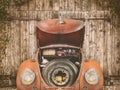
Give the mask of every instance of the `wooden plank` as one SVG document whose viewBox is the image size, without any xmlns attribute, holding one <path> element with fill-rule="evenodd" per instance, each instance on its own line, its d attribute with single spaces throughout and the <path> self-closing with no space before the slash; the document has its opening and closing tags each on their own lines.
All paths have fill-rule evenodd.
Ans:
<svg viewBox="0 0 120 90">
<path fill-rule="evenodd" d="M 4 88 L 6 87 L 2 88 L 0 88 L 0 90 L 18 90 L 16 88 L 8 87 Z"/>
<path fill-rule="evenodd" d="M 21 63 L 28 58 L 28 28 L 27 30 L 28 22 L 26 21 L 20 21 L 19 30 L 20 28 L 20 50 L 21 60 L 20 61 Z M 29 12 L 27 11 L 22 11 L 24 12 L 20 14 L 20 17 L 29 17 Z"/>
<path fill-rule="evenodd" d="M 70 3 L 68 8 L 71 8 L 69 10 L 73 11 L 77 10 L 81 10 L 81 8 L 83 0 L 71 0 L 67 2 Z"/>
<path fill-rule="evenodd" d="M 85 35 L 84 40 L 83 49 L 84 53 L 83 53 L 85 57 L 83 58 L 85 59 L 89 59 L 90 58 L 89 51 L 89 34 L 90 36 L 89 31 L 90 27 L 89 29 L 90 25 L 90 24 L 88 20 L 86 21 L 85 22 Z"/>
<path fill-rule="evenodd" d="M 36 31 L 35 32 L 36 27 L 35 29 L 36 23 L 36 21 L 29 21 L 27 29 L 29 34 L 28 37 L 29 37 L 28 40 L 28 49 L 29 55 L 28 53 L 29 58 L 30 58 L 34 59 L 35 53 L 37 49 L 36 35 L 35 33 Z M 31 15 L 31 17 L 35 18 L 36 17 L 36 13 L 34 13 L 31 11 L 29 11 L 29 15 Z"/>
<path fill-rule="evenodd" d="M 105 85 L 104 90 L 119 90 L 120 88 L 120 86 L 118 85 L 114 85 L 116 86 L 106 86 Z"/>
<path fill-rule="evenodd" d="M 115 50 L 116 46 L 115 47 L 116 44 L 115 39 L 115 35 L 116 27 L 112 25 L 112 28 L 110 28 L 110 33 L 111 39 L 111 43 L 110 47 L 111 51 L 110 56 L 111 54 L 111 62 L 108 64 L 111 64 L 111 68 L 110 71 L 111 69 L 111 74 L 114 75 L 116 75 L 117 71 L 117 67 L 116 58 L 116 54 L 117 54 Z M 111 21 L 115 23 L 114 20 L 115 18 Z M 113 69 L 114 67 L 114 71 Z"/>
<path fill-rule="evenodd" d="M 20 11 L 24 10 L 28 10 L 29 8 L 29 4 L 30 0 L 29 1 L 24 3 L 24 5 L 20 5 L 17 9 L 18 10 L 22 10 Z"/>
<path fill-rule="evenodd" d="M 30 0 L 28 4 L 28 9 L 27 10 L 31 11 L 32 10 L 36 10 L 36 2 L 37 4 L 36 0 Z M 40 1 L 41 1 L 42 0 L 40 0 Z"/>
<path fill-rule="evenodd" d="M 29 58 L 30 58 L 34 59 L 35 57 L 35 53 L 37 49 L 36 41 L 35 30 L 35 25 L 36 25 L 35 21 L 30 21 L 29 24 L 29 45 L 28 43 L 29 51 Z"/>
<path fill-rule="evenodd" d="M 20 47 L 21 59 L 21 63 L 28 58 L 28 50 L 27 45 L 28 47 L 28 40 L 27 42 L 28 36 L 27 23 L 26 21 L 20 21 Z"/>
<path fill-rule="evenodd" d="M 112 74 L 115 75 L 119 75 L 119 61 L 120 53 L 118 53 L 120 49 L 118 46 L 119 46 L 119 38 L 118 40 L 119 36 L 120 35 L 118 35 L 120 31 L 119 30 L 118 26 L 117 25 L 118 21 L 117 20 L 117 16 L 115 16 L 117 15 L 113 16 L 112 26 L 111 30 L 112 42 L 111 49 L 112 47 L 112 54 L 111 52 L 112 58 L 112 68 L 114 68 L 114 70 L 112 70 Z"/>
<path fill-rule="evenodd" d="M 59 11 L 60 9 L 60 0 L 52 0 L 53 2 L 52 1 L 53 5 L 52 10 Z"/>
<path fill-rule="evenodd" d="M 13 67 L 14 61 L 14 60 L 13 56 L 15 47 L 13 42 L 14 40 L 14 29 L 13 29 L 15 26 L 15 22 L 13 22 L 15 21 L 11 22 L 11 24 L 10 31 L 11 29 L 10 33 L 10 37 L 9 46 L 6 50 L 7 51 L 6 54 L 7 55 L 9 56 L 5 58 L 7 59 L 3 62 L 4 66 L 4 74 L 6 75 L 10 75 L 11 74 L 11 70 L 15 71 L 13 70 L 15 69 L 10 68 Z M 14 46 L 14 50 L 13 48 Z M 9 62 L 9 63 L 8 64 L 8 62 Z M 14 65 L 14 67 L 15 67 L 15 66 Z"/>
<path fill-rule="evenodd" d="M 43 4 L 44 0 L 35 0 L 36 2 L 36 10 L 43 10 L 44 6 L 44 2 Z"/>
</svg>

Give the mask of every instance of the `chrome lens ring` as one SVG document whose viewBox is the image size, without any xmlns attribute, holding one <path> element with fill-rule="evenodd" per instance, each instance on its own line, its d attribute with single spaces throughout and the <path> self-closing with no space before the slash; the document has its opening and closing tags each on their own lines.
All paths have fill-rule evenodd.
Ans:
<svg viewBox="0 0 120 90">
<path fill-rule="evenodd" d="M 92 85 L 96 85 L 99 81 L 99 75 L 96 69 L 92 68 L 90 69 L 88 69 L 85 74 L 85 79 L 88 84 Z"/>
<path fill-rule="evenodd" d="M 21 83 L 24 85 L 29 85 L 33 83 L 35 79 L 35 75 L 34 71 L 28 68 L 26 68 L 26 70 L 25 68 L 21 74 Z"/>
</svg>

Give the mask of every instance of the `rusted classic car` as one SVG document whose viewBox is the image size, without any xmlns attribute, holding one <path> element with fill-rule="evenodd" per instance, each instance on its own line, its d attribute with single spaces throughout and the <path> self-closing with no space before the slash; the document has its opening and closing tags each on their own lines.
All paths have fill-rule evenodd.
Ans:
<svg viewBox="0 0 120 90">
<path fill-rule="evenodd" d="M 102 71 L 99 65 L 96 60 L 89 59 L 83 60 L 82 57 L 82 51 L 81 49 L 83 45 L 85 30 L 85 25 L 83 21 L 70 19 L 50 19 L 52 20 L 39 21 L 36 27 L 36 32 L 38 47 L 38 51 L 36 54 L 36 58 L 32 59 L 25 60 L 20 66 L 18 71 L 17 78 L 16 83 L 17 81 L 17 90 L 103 90 L 103 76 Z"/>
</svg>

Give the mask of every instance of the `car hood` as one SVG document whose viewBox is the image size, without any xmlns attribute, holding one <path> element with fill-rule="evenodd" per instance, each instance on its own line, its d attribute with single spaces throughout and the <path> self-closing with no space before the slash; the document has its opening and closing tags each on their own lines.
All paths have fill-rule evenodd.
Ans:
<svg viewBox="0 0 120 90">
<path fill-rule="evenodd" d="M 41 47 L 54 44 L 65 44 L 69 45 L 78 46 L 82 47 L 83 43 L 85 30 L 85 26 L 84 22 L 83 22 L 79 20 L 67 19 L 63 19 L 63 22 L 65 22 L 61 24 L 59 23 L 59 19 L 50 19 L 52 20 L 47 20 L 38 22 L 37 26 L 36 27 L 36 34 L 38 41 L 38 47 Z"/>
</svg>

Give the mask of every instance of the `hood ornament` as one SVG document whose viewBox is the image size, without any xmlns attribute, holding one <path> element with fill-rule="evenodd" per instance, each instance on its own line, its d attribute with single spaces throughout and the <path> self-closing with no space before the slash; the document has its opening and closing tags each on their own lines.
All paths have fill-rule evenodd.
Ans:
<svg viewBox="0 0 120 90">
<path fill-rule="evenodd" d="M 59 18 L 59 22 L 60 24 L 64 24 L 64 22 L 62 18 L 62 15 L 60 13 Z"/>
</svg>

